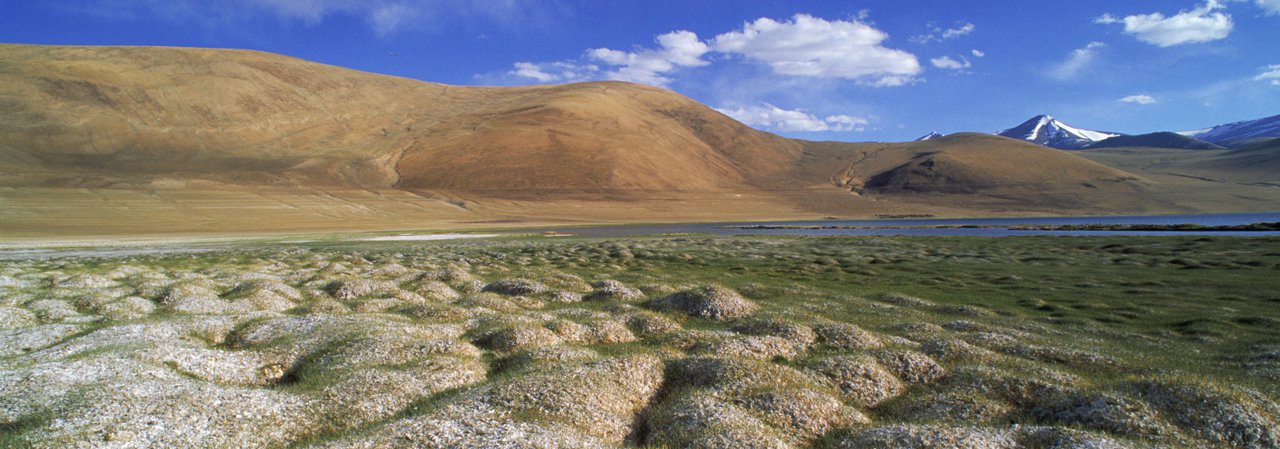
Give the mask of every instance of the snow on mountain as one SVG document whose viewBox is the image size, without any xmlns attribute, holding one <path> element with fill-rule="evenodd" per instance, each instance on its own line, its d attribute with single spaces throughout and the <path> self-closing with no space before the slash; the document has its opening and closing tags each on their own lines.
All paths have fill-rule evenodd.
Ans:
<svg viewBox="0 0 1280 449">
<path fill-rule="evenodd" d="M 942 137 L 944 135 L 935 131 L 928 134 L 915 139 L 916 142 L 930 140 Z"/>
<path fill-rule="evenodd" d="M 1002 131 L 996 134 L 1006 137 L 1025 140 L 1035 143 L 1061 149 L 1080 149 L 1106 139 L 1120 135 L 1120 134 L 1095 131 L 1073 127 L 1046 115 L 1039 115 L 1015 127 Z"/>
<path fill-rule="evenodd" d="M 1209 128 L 1199 130 L 1178 132 L 1178 134 L 1220 145 L 1228 146 L 1234 142 L 1243 142 L 1251 139 L 1280 137 L 1280 115 L 1219 125 Z"/>
</svg>

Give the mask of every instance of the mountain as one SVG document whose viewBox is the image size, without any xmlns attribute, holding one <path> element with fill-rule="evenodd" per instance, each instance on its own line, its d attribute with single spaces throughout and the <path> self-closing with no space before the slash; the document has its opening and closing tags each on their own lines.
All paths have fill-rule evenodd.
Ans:
<svg viewBox="0 0 1280 449">
<path fill-rule="evenodd" d="M 1073 192 L 1084 195 L 1091 191 L 1130 191 L 1142 185 L 1141 179 L 1128 173 L 1067 153 L 1024 142 L 978 133 L 957 133 L 940 138 L 884 147 L 843 172 L 843 184 L 857 192 L 896 193 L 955 193 L 978 194 L 990 192 L 1006 195 L 1037 195 L 1051 192 L 1056 194 Z"/>
<path fill-rule="evenodd" d="M 1255 141 L 1261 138 L 1271 138 L 1280 137 L 1280 115 L 1225 124 L 1198 130 L 1178 132 L 1179 134 L 1227 147 L 1231 147 Z"/>
<path fill-rule="evenodd" d="M 801 144 L 747 127 L 703 105 L 668 90 L 627 83 L 608 82 L 553 86 L 499 88 L 450 86 L 371 74 L 253 51 L 128 47 L 54 47 L 0 46 L 0 94 L 5 120 L 0 121 L 0 167 L 7 168 L 0 185 L 95 186 L 149 183 L 161 178 L 198 179 L 239 185 L 334 186 L 380 189 L 465 191 L 499 197 L 522 196 L 533 190 L 682 190 L 742 188 L 789 164 L 800 153 Z"/>
<path fill-rule="evenodd" d="M 1109 138 L 1092 144 L 1083 149 L 1130 147 L 1142 147 L 1165 148 L 1200 150 L 1224 150 L 1224 147 L 1173 132 L 1157 132 L 1140 135 L 1121 135 Z"/>
<path fill-rule="evenodd" d="M 810 142 L 754 130 L 698 102 L 665 89 L 615 81 L 527 87 L 453 86 L 361 72 L 263 52 L 185 48 L 0 45 L 0 205 L 0 238 L 158 233 L 276 232 L 430 228 L 440 229 L 519 224 L 746 220 L 873 216 L 878 214 L 993 215 L 1130 213 L 1236 209 L 1275 209 L 1272 191 L 1217 190 L 1193 208 L 1179 206 L 1187 194 L 1076 155 L 998 136 L 961 133 L 912 143 Z"/>
<path fill-rule="evenodd" d="M 1100 141 L 1120 135 L 1115 133 L 1111 133 L 1075 128 L 1047 115 L 1039 115 L 1028 120 L 1017 126 L 997 133 L 1001 136 L 1023 140 L 1059 149 L 1081 149 Z"/>
<path fill-rule="evenodd" d="M 943 137 L 944 135 L 935 131 L 930 133 L 913 140 L 917 142 L 930 140 Z"/>
<path fill-rule="evenodd" d="M 1140 175 L 1144 178 L 1168 185 L 1190 181 L 1202 184 L 1197 190 L 1225 189 L 1234 186 L 1256 186 L 1271 190 L 1280 190 L 1280 175 L 1280 137 L 1229 150 L 1193 150 L 1162 148 L 1104 148 L 1077 153 L 1082 156 Z M 1265 195 L 1266 190 L 1256 191 Z"/>
</svg>

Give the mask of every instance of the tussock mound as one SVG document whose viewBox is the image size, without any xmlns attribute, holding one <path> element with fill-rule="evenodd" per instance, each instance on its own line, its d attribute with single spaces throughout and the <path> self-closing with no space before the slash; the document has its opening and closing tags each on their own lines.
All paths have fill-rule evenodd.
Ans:
<svg viewBox="0 0 1280 449">
<path fill-rule="evenodd" d="M 1228 391 L 1212 385 L 1162 381 L 1140 381 L 1130 386 L 1139 393 L 1143 399 L 1162 411 L 1177 423 L 1191 429 L 1200 436 L 1214 443 L 1249 449 L 1271 449 L 1280 447 L 1280 420 L 1252 400 L 1241 394 Z"/>
<path fill-rule="evenodd" d="M 902 393 L 906 387 L 898 378 L 878 364 L 873 358 L 866 356 L 836 356 L 812 362 L 810 369 L 828 378 L 832 384 L 837 386 L 847 400 L 862 407 L 874 407 Z"/>
<path fill-rule="evenodd" d="M 632 434 L 636 416 L 656 394 L 663 379 L 662 363 L 654 357 L 634 356 L 571 364 L 558 365 L 555 369 L 537 372 L 462 392 L 428 413 L 391 422 L 376 429 L 373 433 L 328 444 L 321 447 L 385 447 L 394 448 L 423 447 L 607 447 L 621 444 Z"/>
<path fill-rule="evenodd" d="M 670 366 L 671 392 L 668 400 L 658 404 L 648 423 L 649 433 L 646 443 L 676 447 L 740 448 L 745 447 L 791 447 L 803 445 L 835 428 L 870 422 L 861 412 L 843 404 L 834 391 L 800 371 L 766 362 L 716 358 L 679 360 Z"/>
<path fill-rule="evenodd" d="M 826 345 L 839 349 L 852 351 L 879 348 L 883 346 L 881 339 L 873 334 L 864 330 L 856 325 L 844 323 L 833 323 L 816 326 L 814 330 L 819 341 Z"/>
<path fill-rule="evenodd" d="M 877 359 L 888 369 L 906 382 L 915 384 L 930 383 L 941 380 L 947 373 L 946 369 L 925 354 L 909 351 L 882 351 L 877 354 Z"/>
<path fill-rule="evenodd" d="M 791 342 L 801 347 L 807 347 L 815 343 L 817 336 L 813 329 L 807 326 L 782 320 L 764 319 L 760 320 L 754 320 L 734 326 L 732 329 L 737 332 L 750 335 L 769 336 L 781 338 Z"/>
<path fill-rule="evenodd" d="M 478 342 L 481 346 L 498 351 L 508 352 L 523 349 L 544 347 L 559 344 L 562 340 L 556 332 L 541 326 L 533 325 L 518 325 L 491 332 L 481 337 Z"/>
<path fill-rule="evenodd" d="M 724 287 L 712 285 L 675 293 L 665 297 L 648 303 L 648 307 L 661 311 L 677 311 L 691 316 L 720 321 L 726 321 L 749 316 L 757 310 L 759 306 L 741 296 L 736 292 Z"/>
<path fill-rule="evenodd" d="M 898 448 L 935 449 L 965 448 L 970 449 L 1017 449 L 1017 442 L 1005 432 L 987 429 L 954 427 L 916 426 L 892 426 L 875 428 L 859 432 L 838 442 L 834 447 L 844 449 Z"/>
<path fill-rule="evenodd" d="M 541 293 L 546 291 L 546 287 L 542 284 L 538 282 L 526 279 L 508 279 L 494 282 L 489 284 L 484 287 L 483 291 L 496 293 L 509 296 L 530 295 Z"/>
</svg>

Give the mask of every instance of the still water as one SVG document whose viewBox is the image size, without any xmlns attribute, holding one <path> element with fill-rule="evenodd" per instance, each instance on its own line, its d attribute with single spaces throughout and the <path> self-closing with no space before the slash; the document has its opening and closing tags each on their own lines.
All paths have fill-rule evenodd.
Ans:
<svg viewBox="0 0 1280 449">
<path fill-rule="evenodd" d="M 1280 231 L 1247 232 L 1239 231 L 1074 231 L 1013 230 L 1008 227 L 1038 225 L 1128 224 L 1152 224 L 1156 225 L 1195 224 L 1210 226 L 1239 225 L 1266 222 L 1280 222 L 1280 212 L 1263 213 L 1194 215 L 965 219 L 824 220 L 820 221 L 704 223 L 531 228 L 511 229 L 485 235 L 465 234 L 423 234 L 370 237 L 366 235 L 348 238 L 344 241 L 366 245 L 377 244 L 403 244 L 407 241 L 494 237 L 504 234 L 522 234 L 554 232 L 585 237 L 617 237 L 693 233 L 727 235 L 877 236 L 966 236 L 989 237 L 1047 235 L 1089 236 L 1096 235 L 1201 235 L 1257 237 L 1264 236 L 1280 236 Z M 240 247 L 246 242 L 215 242 L 161 243 L 116 243 L 101 245 L 88 244 L 77 247 L 45 247 L 25 245 L 11 246 L 0 245 L 0 261 L 76 257 L 105 258 L 188 253 L 193 257 L 204 252 Z M 854 226 L 859 228 L 829 229 L 751 229 L 752 226 Z M 315 243 L 311 241 L 277 241 L 262 243 L 267 246 L 288 246 Z M 984 226 L 979 228 L 934 227 L 929 229 L 924 226 Z"/>
<path fill-rule="evenodd" d="M 556 227 L 514 230 L 510 232 L 555 232 L 587 237 L 616 237 L 681 233 L 695 233 L 729 235 L 796 235 L 819 236 L 843 235 L 866 236 L 968 236 L 991 237 L 1043 235 L 1166 235 L 1279 236 L 1280 231 L 1076 231 L 1013 230 L 1009 227 L 1036 225 L 1140 224 L 1161 225 L 1194 224 L 1208 226 L 1240 225 L 1267 222 L 1280 222 L 1280 212 L 1261 213 L 1143 216 L 1067 217 L 1015 218 L 848 220 L 795 221 L 785 222 L 738 222 L 683 224 L 658 224 L 576 227 Z M 751 226 L 782 226 L 859 227 L 839 229 L 752 229 Z M 956 228 L 951 226 L 984 226 L 980 228 Z M 920 228 L 926 226 L 948 226 L 942 227 Z"/>
</svg>

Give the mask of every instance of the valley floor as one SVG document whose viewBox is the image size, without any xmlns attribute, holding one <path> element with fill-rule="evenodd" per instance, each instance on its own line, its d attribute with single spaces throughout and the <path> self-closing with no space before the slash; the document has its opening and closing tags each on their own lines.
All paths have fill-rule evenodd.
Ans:
<svg viewBox="0 0 1280 449">
<path fill-rule="evenodd" d="M 418 230 L 492 229 L 557 225 L 675 222 L 809 220 L 833 217 L 850 219 L 883 216 L 988 217 L 1103 215 L 1142 215 L 1271 211 L 1280 210 L 1280 188 L 1164 176 L 1139 196 L 1041 192 L 1002 191 L 998 193 L 859 195 L 829 186 L 763 191 L 654 192 L 650 191 L 582 192 L 492 192 L 486 195 L 390 190 L 248 188 L 238 187 L 154 189 L 64 188 L 0 188 L 0 241 L 22 242 L 143 237 L 235 237 L 307 233 Z"/>
<path fill-rule="evenodd" d="M 1280 238 L 1160 237 L 1013 237 L 994 239 L 931 237 L 708 237 L 692 236 L 613 239 L 515 237 L 480 240 L 223 244 L 199 253 L 132 253 L 0 261 L 0 447 L 199 447 L 203 448 L 525 447 L 1118 448 L 1280 448 L 1280 298 L 1273 287 L 1280 268 Z"/>
</svg>

